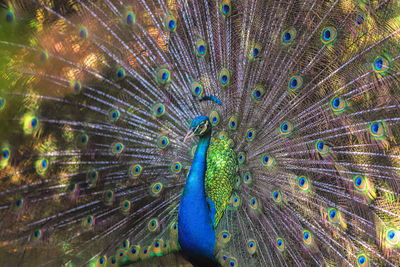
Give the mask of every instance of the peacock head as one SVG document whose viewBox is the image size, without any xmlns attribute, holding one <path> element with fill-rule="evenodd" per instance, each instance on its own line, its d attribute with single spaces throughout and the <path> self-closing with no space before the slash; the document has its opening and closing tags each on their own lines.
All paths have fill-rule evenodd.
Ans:
<svg viewBox="0 0 400 267">
<path fill-rule="evenodd" d="M 195 136 L 197 136 L 201 137 L 207 134 L 211 131 L 211 127 L 212 127 L 208 117 L 203 115 L 196 117 L 191 123 L 190 127 L 190 131 L 187 134 L 184 139 L 184 143 L 185 142 Z"/>
</svg>

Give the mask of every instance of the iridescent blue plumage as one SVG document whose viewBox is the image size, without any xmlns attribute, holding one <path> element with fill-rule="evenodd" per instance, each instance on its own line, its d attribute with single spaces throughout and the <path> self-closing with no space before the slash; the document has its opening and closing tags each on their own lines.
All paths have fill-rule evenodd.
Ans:
<svg viewBox="0 0 400 267">
<path fill-rule="evenodd" d="M 193 120 L 190 127 L 200 137 L 195 154 L 180 202 L 179 208 L 178 221 L 179 228 L 178 232 L 179 236 L 179 242 L 184 252 L 195 262 L 201 262 L 209 260 L 215 260 L 214 254 L 215 240 L 215 232 L 213 227 L 212 218 L 209 207 L 207 203 L 204 182 L 207 165 L 206 163 L 207 153 L 211 137 L 211 125 L 207 116 L 199 116 Z"/>
</svg>

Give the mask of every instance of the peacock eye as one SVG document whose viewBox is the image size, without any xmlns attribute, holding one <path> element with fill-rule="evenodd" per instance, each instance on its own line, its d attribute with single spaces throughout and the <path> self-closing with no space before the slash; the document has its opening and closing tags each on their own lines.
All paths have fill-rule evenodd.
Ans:
<svg viewBox="0 0 400 267">
<path fill-rule="evenodd" d="M 205 128 L 206 127 L 205 124 L 200 124 L 202 125 L 199 125 L 196 131 L 197 134 L 201 133 Z"/>
</svg>

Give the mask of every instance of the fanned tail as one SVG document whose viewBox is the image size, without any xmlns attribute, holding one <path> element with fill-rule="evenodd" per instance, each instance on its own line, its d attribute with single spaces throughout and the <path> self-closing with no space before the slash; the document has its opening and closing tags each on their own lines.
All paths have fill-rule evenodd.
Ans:
<svg viewBox="0 0 400 267">
<path fill-rule="evenodd" d="M 177 215 L 181 196 L 196 148 L 196 140 L 182 143 L 192 120 L 199 115 L 207 115 L 213 128 L 213 140 L 226 140 L 235 152 L 238 169 L 233 182 L 234 188 L 228 202 L 221 198 L 225 211 L 217 213 L 215 258 L 224 266 L 399 266 L 400 219 L 399 182 L 399 67 L 400 7 L 397 1 L 316 0 L 256 1 L 192 1 L 188 0 L 158 1 L 24 1 L 3 3 L 0 15 L 0 156 L 0 257 L 6 266 L 50 266 L 67 265 L 118 266 L 132 263 L 169 266 L 186 264 L 179 255 Z M 224 163 L 210 151 L 212 166 Z"/>
</svg>

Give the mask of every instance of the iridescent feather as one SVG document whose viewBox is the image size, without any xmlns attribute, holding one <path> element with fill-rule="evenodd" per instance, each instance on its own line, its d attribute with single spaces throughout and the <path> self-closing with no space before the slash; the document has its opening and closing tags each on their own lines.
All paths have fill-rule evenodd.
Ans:
<svg viewBox="0 0 400 267">
<path fill-rule="evenodd" d="M 9 0 L 0 2 L 0 266 L 187 266 L 201 263 L 228 266 L 400 266 L 400 79 L 400 4 L 394 0 L 285 0 L 279 1 L 251 0 L 114 0 L 62 1 Z M 188 131 L 198 137 L 188 140 Z M 200 128 L 207 121 L 207 129 Z"/>
</svg>

